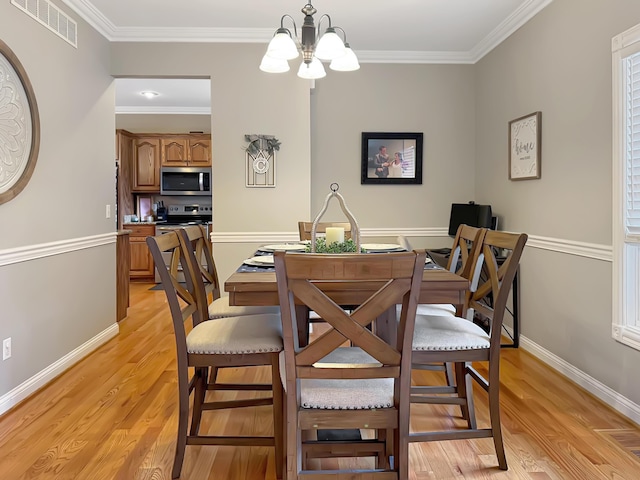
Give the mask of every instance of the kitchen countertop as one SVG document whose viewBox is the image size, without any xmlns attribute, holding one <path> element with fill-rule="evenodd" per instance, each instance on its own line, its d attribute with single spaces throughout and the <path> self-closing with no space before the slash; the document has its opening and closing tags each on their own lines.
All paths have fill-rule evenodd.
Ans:
<svg viewBox="0 0 640 480">
<path fill-rule="evenodd" d="M 125 225 L 151 225 L 164 224 L 167 222 L 163 221 L 154 221 L 152 222 L 142 221 L 140 222 L 133 222 L 123 223 L 123 227 Z"/>
</svg>

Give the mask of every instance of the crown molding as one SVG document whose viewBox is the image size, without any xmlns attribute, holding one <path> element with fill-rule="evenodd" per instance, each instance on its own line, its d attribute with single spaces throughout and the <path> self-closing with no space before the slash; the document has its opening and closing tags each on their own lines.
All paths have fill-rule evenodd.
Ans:
<svg viewBox="0 0 640 480">
<path fill-rule="evenodd" d="M 273 28 L 207 28 L 117 27 L 111 22 L 88 0 L 61 0 L 69 7 L 107 39 L 112 42 L 165 42 L 182 43 L 186 42 L 201 43 L 267 43 L 273 37 Z M 459 51 L 362 51 L 356 50 L 360 63 L 411 64 L 473 64 L 478 61 L 554 0 L 529 0 L 524 3 L 488 35 L 469 51 Z"/>
<path fill-rule="evenodd" d="M 60 0 L 71 9 L 109 41 L 114 41 L 118 28 L 106 17 L 88 0 Z"/>
<path fill-rule="evenodd" d="M 200 43 L 268 43 L 273 36 L 274 29 L 268 28 L 233 28 L 179 27 L 117 27 L 111 42 L 132 42 L 141 41 L 145 42 Z"/>
<path fill-rule="evenodd" d="M 473 59 L 472 63 L 476 63 L 506 39 L 519 28 L 525 24 L 539 12 L 554 0 L 528 0 L 517 9 L 474 47 L 468 53 Z"/>
<path fill-rule="evenodd" d="M 434 51 L 430 52 L 420 51 L 365 51 L 357 50 L 358 63 L 408 64 L 473 64 L 475 62 L 468 52 L 442 52 Z"/>
</svg>

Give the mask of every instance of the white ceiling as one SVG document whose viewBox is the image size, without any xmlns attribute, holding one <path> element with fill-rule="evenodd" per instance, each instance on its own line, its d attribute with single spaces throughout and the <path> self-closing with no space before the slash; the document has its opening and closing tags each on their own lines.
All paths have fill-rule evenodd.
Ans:
<svg viewBox="0 0 640 480">
<path fill-rule="evenodd" d="M 207 115 L 211 113 L 210 103 L 211 88 L 209 79 L 119 78 L 115 80 L 116 96 L 115 101 L 117 114 L 184 114 Z M 153 91 L 159 95 L 149 99 L 141 94 L 145 91 Z"/>
<path fill-rule="evenodd" d="M 362 63 L 475 63 L 553 0 L 312 0 L 313 5 L 318 11 L 315 17 L 316 25 L 323 14 L 329 14 L 333 26 L 343 27 L 348 41 Z M 299 29 L 304 17 L 300 10 L 307 0 L 193 0 L 176 2 L 176 0 L 61 0 L 111 41 L 200 42 L 234 42 L 266 44 L 279 26 L 282 15 L 291 14 Z M 120 86 L 119 101 L 133 97 L 141 82 L 131 82 L 131 91 L 123 94 L 124 85 Z M 176 102 L 167 95 L 154 100 L 154 105 L 163 105 L 165 101 Z M 290 20 L 286 20 L 285 26 L 291 28 Z M 323 20 L 322 29 L 329 24 Z M 128 104 L 118 103 L 122 108 Z"/>
</svg>

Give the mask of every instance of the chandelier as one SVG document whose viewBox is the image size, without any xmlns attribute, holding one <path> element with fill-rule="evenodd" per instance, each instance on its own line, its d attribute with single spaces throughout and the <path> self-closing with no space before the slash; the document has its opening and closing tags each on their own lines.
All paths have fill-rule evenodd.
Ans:
<svg viewBox="0 0 640 480">
<path fill-rule="evenodd" d="M 331 26 L 331 19 L 327 13 L 319 18 L 317 30 L 315 25 L 313 16 L 317 11 L 309 1 L 301 10 L 305 16 L 301 31 L 301 38 L 299 39 L 295 21 L 290 15 L 286 14 L 281 17 L 281 26 L 277 30 L 270 42 L 260 65 L 260 70 L 270 73 L 283 73 L 290 70 L 288 61 L 297 58 L 302 52 L 302 62 L 298 71 L 298 76 L 305 79 L 316 79 L 325 77 L 326 73 L 322 61 L 330 61 L 330 69 L 338 71 L 353 71 L 360 68 L 357 57 L 346 41 L 346 34 L 342 28 Z M 290 29 L 284 27 L 284 22 L 287 17 L 293 24 L 293 36 Z M 328 26 L 322 35 L 321 33 L 321 24 L 325 17 L 328 21 Z M 336 31 L 341 31 L 345 41 L 339 37 Z"/>
</svg>

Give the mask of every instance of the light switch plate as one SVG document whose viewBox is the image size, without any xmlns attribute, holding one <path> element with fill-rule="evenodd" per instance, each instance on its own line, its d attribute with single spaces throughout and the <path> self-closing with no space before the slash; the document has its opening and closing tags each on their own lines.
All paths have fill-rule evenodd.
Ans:
<svg viewBox="0 0 640 480">
<path fill-rule="evenodd" d="M 11 337 L 10 337 L 3 340 L 3 361 L 6 360 L 11 357 Z"/>
</svg>

